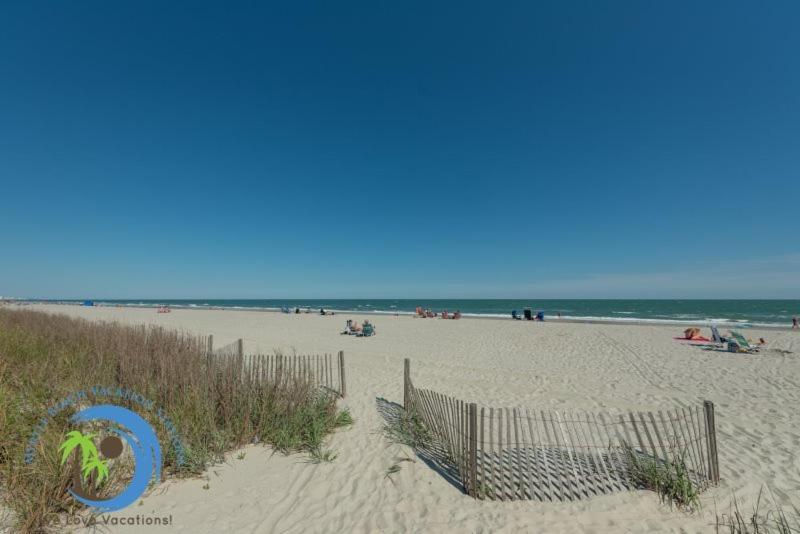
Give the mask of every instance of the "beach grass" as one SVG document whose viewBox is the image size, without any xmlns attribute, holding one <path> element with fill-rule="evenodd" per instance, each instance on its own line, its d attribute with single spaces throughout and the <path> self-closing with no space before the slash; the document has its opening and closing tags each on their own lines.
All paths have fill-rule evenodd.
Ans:
<svg viewBox="0 0 800 534">
<path fill-rule="evenodd" d="M 385 439 L 391 443 L 406 445 L 413 448 L 417 448 L 429 446 L 431 439 L 430 433 L 422 422 L 420 417 L 414 409 L 408 410 L 401 410 L 396 418 L 389 420 L 382 426 L 381 431 Z"/>
<path fill-rule="evenodd" d="M 683 461 L 666 462 L 638 454 L 632 447 L 625 445 L 625 452 L 633 477 L 640 486 L 658 493 L 662 501 L 686 511 L 698 510 L 700 506 L 699 490 L 689 476 L 688 469 Z"/>
<path fill-rule="evenodd" d="M 139 413 L 155 428 L 162 450 L 164 465 L 162 476 L 191 476 L 203 472 L 208 465 L 223 460 L 225 453 L 249 443 L 268 443 L 281 452 L 305 451 L 314 461 L 332 461 L 336 454 L 324 448 L 325 438 L 336 428 L 353 423 L 351 415 L 336 406 L 336 397 L 300 377 L 286 376 L 278 380 L 264 381 L 249 379 L 242 358 L 207 356 L 205 339 L 157 327 L 124 326 L 116 323 L 95 322 L 39 312 L 0 310 L 0 454 L 0 498 L 4 507 L 11 511 L 16 529 L 21 532 L 40 532 L 59 514 L 79 512 L 82 507 L 67 492 L 71 474 L 61 465 L 57 446 L 71 426 L 69 418 L 83 406 L 111 402 Z M 107 481 L 99 489 L 98 498 L 114 495 L 127 482 L 133 467 L 121 458 Z M 153 405 L 132 399 L 109 398 L 91 390 L 94 385 L 136 393 Z M 80 391 L 86 394 L 74 403 L 48 416 L 48 408 Z M 44 417 L 48 423 L 32 448 L 28 448 L 31 437 Z M 26 450 L 35 455 L 32 463 L 26 463 Z"/>
<path fill-rule="evenodd" d="M 763 485 L 751 513 L 743 512 L 735 495 L 732 497 L 729 512 L 721 514 L 716 513 L 716 532 L 734 534 L 800 534 L 800 507 L 793 505 L 789 511 L 778 504 L 771 494 L 768 499 L 764 499 L 764 488 Z"/>
</svg>

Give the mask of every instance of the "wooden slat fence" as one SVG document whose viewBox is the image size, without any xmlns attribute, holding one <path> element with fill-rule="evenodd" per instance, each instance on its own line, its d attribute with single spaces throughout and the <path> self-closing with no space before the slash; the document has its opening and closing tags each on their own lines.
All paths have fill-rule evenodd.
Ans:
<svg viewBox="0 0 800 534">
<path fill-rule="evenodd" d="M 213 337 L 208 336 L 208 358 L 238 358 L 244 379 L 254 381 L 278 381 L 299 378 L 307 380 L 313 384 L 336 393 L 343 398 L 346 394 L 346 377 L 344 351 L 339 351 L 336 357 L 329 353 L 312 355 L 254 354 L 244 354 L 243 340 L 239 339 L 215 350 L 213 348 Z"/>
<path fill-rule="evenodd" d="M 707 401 L 701 406 L 681 407 L 653 412 L 598 413 L 570 410 L 563 411 L 537 410 L 521 407 L 481 407 L 430 390 L 416 388 L 410 378 L 410 362 L 406 359 L 404 378 L 404 408 L 413 410 L 428 430 L 467 493 L 475 497 L 498 500 L 529 499 L 559 501 L 587 498 L 591 496 L 636 488 L 634 462 L 654 462 L 664 466 L 684 465 L 692 482 L 701 490 L 719 481 L 719 472 L 713 403 Z"/>
</svg>

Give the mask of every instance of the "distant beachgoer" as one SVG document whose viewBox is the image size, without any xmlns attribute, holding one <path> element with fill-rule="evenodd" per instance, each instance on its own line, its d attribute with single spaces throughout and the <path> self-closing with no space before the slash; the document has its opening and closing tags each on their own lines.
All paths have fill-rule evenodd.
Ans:
<svg viewBox="0 0 800 534">
<path fill-rule="evenodd" d="M 322 307 L 320 310 L 320 315 L 326 315 L 326 313 L 324 309 Z"/>
<path fill-rule="evenodd" d="M 300 312 L 300 311 L 299 307 L 296 307 L 295 310 L 295 314 L 299 314 Z"/>
<path fill-rule="evenodd" d="M 800 324 L 798 323 L 798 319 L 795 315 L 792 319 L 792 329 L 794 330 L 800 328 Z"/>
<path fill-rule="evenodd" d="M 452 319 L 460 319 L 461 317 L 462 316 L 460 311 L 458 309 L 453 315 Z"/>
<path fill-rule="evenodd" d="M 560 312 L 557 312 L 557 316 L 560 320 L 561 316 Z"/>
<path fill-rule="evenodd" d="M 443 312 L 441 314 L 441 318 L 445 319 L 449 319 L 450 318 L 448 314 L 447 310 L 443 310 Z"/>
</svg>

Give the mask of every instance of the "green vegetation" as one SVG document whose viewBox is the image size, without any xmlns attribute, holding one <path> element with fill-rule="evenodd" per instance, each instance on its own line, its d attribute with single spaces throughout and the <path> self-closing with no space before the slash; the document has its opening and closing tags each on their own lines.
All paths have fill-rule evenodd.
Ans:
<svg viewBox="0 0 800 534">
<path fill-rule="evenodd" d="M 414 448 L 425 448 L 430 444 L 431 438 L 429 433 L 416 412 L 412 409 L 410 410 L 399 410 L 398 417 L 390 419 L 382 428 L 381 431 L 385 439 L 391 443 L 408 446 Z M 405 457 L 397 457 L 395 462 L 387 469 L 384 477 L 394 484 L 392 476 L 400 471 L 402 462 L 414 462 L 413 458 Z"/>
<path fill-rule="evenodd" d="M 72 472 L 62 466 L 71 452 L 80 450 L 83 477 L 94 473 L 98 499 L 110 497 L 128 483 L 133 464 L 125 454 L 116 459 L 100 460 L 93 441 L 110 433 L 96 422 L 77 432 L 69 419 L 76 411 L 88 405 L 112 401 L 140 414 L 155 427 L 162 447 L 165 475 L 182 476 L 201 474 L 210 463 L 223 461 L 225 453 L 250 443 L 267 442 L 281 452 L 306 451 L 314 461 L 332 461 L 336 455 L 323 448 L 325 438 L 333 429 L 353 423 L 349 412 L 337 409 L 336 399 L 302 378 L 284 376 L 280 381 L 256 381 L 243 359 L 232 357 L 207 357 L 205 339 L 156 327 L 139 327 L 88 321 L 24 310 L 0 310 L 0 457 L 0 504 L 12 511 L 17 532 L 42 532 L 48 519 L 59 513 L 74 513 L 83 507 L 67 493 Z M 92 386 L 119 387 L 137 393 L 154 404 L 151 411 L 139 403 L 105 396 L 94 397 L 90 390 Z M 175 426 L 184 449 L 185 463 L 178 466 L 179 454 L 163 421 L 154 414 L 160 408 Z M 47 425 L 36 445 L 34 463 L 25 464 L 25 449 L 38 423 L 47 416 Z M 48 417 L 46 411 L 58 401 L 83 390 L 88 396 Z"/>
<path fill-rule="evenodd" d="M 700 509 L 699 490 L 692 481 L 684 461 L 666 462 L 636 453 L 631 447 L 626 445 L 625 451 L 633 477 L 640 485 L 659 494 L 662 500 L 683 510 L 692 511 Z"/>
<path fill-rule="evenodd" d="M 410 410 L 400 410 L 399 416 L 386 423 L 382 428 L 382 432 L 385 438 L 390 442 L 409 446 L 413 448 L 425 447 L 431 442 L 431 435 L 414 409 Z"/>
<path fill-rule="evenodd" d="M 781 506 L 776 503 L 774 497 L 770 498 L 765 511 L 762 505 L 763 486 L 751 515 L 746 515 L 741 512 L 737 499 L 733 496 L 729 513 L 716 516 L 716 533 L 726 532 L 732 534 L 795 534 L 800 533 L 800 508 L 792 505 L 792 512 L 787 513 Z"/>
</svg>

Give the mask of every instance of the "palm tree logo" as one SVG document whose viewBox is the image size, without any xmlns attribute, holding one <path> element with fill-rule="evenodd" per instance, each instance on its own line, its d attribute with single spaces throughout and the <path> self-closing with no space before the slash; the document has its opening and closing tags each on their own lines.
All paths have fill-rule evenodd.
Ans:
<svg viewBox="0 0 800 534">
<path fill-rule="evenodd" d="M 62 454 L 60 464 L 64 465 L 69 457 L 74 451 L 76 455 L 80 450 L 80 472 L 84 483 L 95 473 L 95 488 L 99 487 L 102 482 L 107 479 L 109 474 L 108 467 L 108 461 L 100 459 L 98 451 L 92 439 L 97 435 L 93 433 L 84 434 L 77 430 L 73 430 L 67 434 L 67 436 L 58 449 Z M 105 439 L 101 445 L 101 450 L 105 448 L 104 445 L 106 441 L 112 438 L 119 440 L 113 436 Z"/>
<path fill-rule="evenodd" d="M 72 456 L 72 483 L 68 491 L 77 501 L 101 513 L 112 512 L 133 504 L 146 490 L 150 480 L 160 480 L 161 452 L 155 429 L 138 414 L 125 408 L 113 405 L 98 405 L 85 408 L 70 418 L 74 423 L 83 424 L 93 421 L 108 421 L 112 424 L 105 427 L 109 434 L 96 446 L 95 439 L 99 439 L 96 434 L 75 430 L 68 432 L 58 449 L 62 466 Z M 133 472 L 131 477 L 121 476 L 113 484 L 108 471 L 114 467 L 112 459 L 120 457 L 125 449 L 123 438 L 133 461 Z M 105 495 L 101 498 L 100 493 L 109 494 L 113 487 L 123 486 L 120 492 L 113 495 Z M 129 462 L 125 462 L 126 476 Z"/>
</svg>

